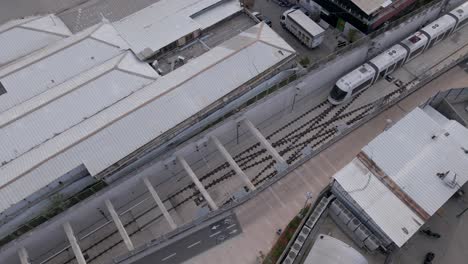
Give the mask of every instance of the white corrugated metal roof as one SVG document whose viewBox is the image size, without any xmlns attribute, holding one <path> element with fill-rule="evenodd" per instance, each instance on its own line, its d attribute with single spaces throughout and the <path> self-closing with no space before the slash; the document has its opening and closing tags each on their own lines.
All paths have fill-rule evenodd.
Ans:
<svg viewBox="0 0 468 264">
<path fill-rule="evenodd" d="M 312 36 L 316 36 L 324 32 L 325 30 L 316 23 L 299 9 L 295 10 L 295 11 L 288 13 L 288 16 L 305 30 Z"/>
<path fill-rule="evenodd" d="M 252 28 L 189 62 L 185 65 L 162 77 L 148 86 L 133 93 L 122 100 L 92 116 L 61 133 L 57 134 L 4 165 L 0 167 L 0 210 L 3 210 L 81 164 L 85 165 L 93 176 L 99 173 L 131 153 L 230 93 L 243 84 L 294 55 L 294 50 L 267 26 L 262 23 Z M 60 120 L 60 126 L 65 127 Z"/>
<path fill-rule="evenodd" d="M 416 108 L 397 123 L 390 129 L 380 135 L 362 149 L 398 186 L 427 212 L 432 215 L 455 193 L 458 188 L 454 189 L 450 188 L 437 177 L 437 173 L 450 171 L 457 174 L 457 180 L 461 186 L 468 180 L 468 157 L 460 147 L 468 148 L 468 130 L 454 121 L 450 121 L 443 127 L 420 108 Z M 437 138 L 432 139 L 435 134 Z"/>
<path fill-rule="evenodd" d="M 193 32 L 200 30 L 213 25 L 226 18 L 240 11 L 241 8 L 238 0 L 160 0 L 152 5 L 113 24 L 130 45 L 132 49 L 139 58 L 144 59 L 151 56 L 162 48 Z"/>
<path fill-rule="evenodd" d="M 365 257 L 352 247 L 343 242 L 342 241 L 330 236 L 322 234 L 319 234 L 314 242 L 313 246 L 303 264 L 369 264 Z"/>
<path fill-rule="evenodd" d="M 30 17 L 22 19 L 14 20 L 0 26 L 0 68 L 11 62 L 49 45 L 55 42 L 71 35 L 70 31 L 60 18 L 59 18 L 54 15 Z"/>
<path fill-rule="evenodd" d="M 373 174 L 357 159 L 355 159 L 334 175 L 335 179 L 348 193 L 353 199 L 372 219 L 387 235 L 397 246 L 401 247 L 420 227 L 425 222 L 409 208 Z"/>
<path fill-rule="evenodd" d="M 429 105 L 425 110 L 418 108 L 412 111 L 388 130 L 381 134 L 361 150 L 410 198 L 431 216 L 468 180 L 468 155 L 463 151 L 468 148 L 468 129 L 453 120 L 448 120 L 436 113 Z M 408 240 L 418 227 L 416 222 L 424 223 L 417 215 L 374 175 L 357 159 L 356 159 L 335 175 L 337 181 L 395 243 L 400 246 Z M 446 182 L 451 182 L 456 173 L 457 186 L 452 189 Z M 445 182 L 436 175 L 439 173 L 444 173 L 450 171 Z M 401 232 L 404 226 L 409 233 Z"/>
<path fill-rule="evenodd" d="M 64 132 L 128 96 L 154 81 L 158 75 L 149 65 L 141 62 L 129 51 L 127 53 L 118 56 L 88 71 L 25 102 L 0 114 L 0 138 L 2 143 L 0 147 L 0 163 L 12 161 L 54 137 Z"/>
<path fill-rule="evenodd" d="M 5 88 L 7 92 L 0 97 L 0 113 L 25 101 L 45 91 L 50 88 L 62 83 L 76 75 L 93 67 L 125 51 L 128 47 L 126 43 L 118 34 L 110 24 L 105 23 L 90 28 L 29 55 L 1 69 L 0 70 L 0 81 Z"/>
</svg>

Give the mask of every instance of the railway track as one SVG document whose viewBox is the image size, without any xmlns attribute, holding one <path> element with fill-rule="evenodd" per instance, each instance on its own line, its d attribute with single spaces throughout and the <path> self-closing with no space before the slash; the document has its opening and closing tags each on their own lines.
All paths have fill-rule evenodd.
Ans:
<svg viewBox="0 0 468 264">
<path fill-rule="evenodd" d="M 266 137 L 280 154 L 290 165 L 298 162 L 303 155 L 302 151 L 305 147 L 309 146 L 313 152 L 331 140 L 339 133 L 338 126 L 343 125 L 351 126 L 367 116 L 375 110 L 374 103 L 359 105 L 355 102 L 366 92 L 364 90 L 347 103 L 343 105 L 333 106 L 325 100 L 295 118 L 272 132 Z M 275 167 L 276 161 L 258 142 L 252 144 L 232 157 L 248 175 L 253 171 L 258 172 L 250 179 L 255 186 L 260 186 L 273 177 L 278 173 Z M 87 263 L 94 263 L 100 257 L 123 242 L 116 228 L 107 231 L 101 239 L 94 241 L 82 251 L 89 256 Z M 223 162 L 199 178 L 207 190 L 215 188 L 221 183 L 237 175 L 227 162 Z M 200 193 L 192 182 L 167 197 L 168 200 L 177 201 L 171 211 L 195 199 Z M 144 228 L 161 217 L 161 215 L 143 225 L 137 225 L 136 220 L 145 216 L 157 207 L 156 205 L 123 222 L 130 236 L 134 236 Z M 384 96 L 384 100 L 391 100 L 403 92 L 404 86 Z M 75 257 L 69 257 L 63 264 L 76 263 Z M 111 244 L 101 250 L 95 250 L 104 243 Z"/>
</svg>

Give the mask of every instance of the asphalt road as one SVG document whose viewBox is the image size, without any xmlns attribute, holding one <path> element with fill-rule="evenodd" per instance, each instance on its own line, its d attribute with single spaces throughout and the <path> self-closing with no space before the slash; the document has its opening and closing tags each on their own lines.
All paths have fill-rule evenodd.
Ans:
<svg viewBox="0 0 468 264">
<path fill-rule="evenodd" d="M 208 224 L 194 231 L 189 231 L 187 234 L 177 238 L 169 244 L 162 247 L 155 252 L 140 259 L 132 263 L 139 264 L 169 263 L 172 264 L 180 263 L 211 248 L 216 246 L 233 237 L 243 232 L 234 213 L 229 216 Z"/>
</svg>

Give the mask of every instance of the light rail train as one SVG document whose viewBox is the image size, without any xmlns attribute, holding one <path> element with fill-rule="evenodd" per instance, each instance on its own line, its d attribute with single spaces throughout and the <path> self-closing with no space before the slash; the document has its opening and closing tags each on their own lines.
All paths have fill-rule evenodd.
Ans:
<svg viewBox="0 0 468 264">
<path fill-rule="evenodd" d="M 359 92 L 373 85 L 375 82 L 391 73 L 404 64 L 413 59 L 441 41 L 468 23 L 468 2 L 466 2 L 450 12 L 431 23 L 375 57 L 342 77 L 337 81 L 328 98 L 329 102 L 335 105 L 341 104 L 349 99 Z"/>
</svg>

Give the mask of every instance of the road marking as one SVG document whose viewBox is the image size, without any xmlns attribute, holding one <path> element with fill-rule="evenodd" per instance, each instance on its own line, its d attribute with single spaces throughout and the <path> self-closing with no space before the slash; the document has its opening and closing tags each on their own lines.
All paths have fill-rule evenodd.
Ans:
<svg viewBox="0 0 468 264">
<path fill-rule="evenodd" d="M 219 225 L 213 225 L 215 226 L 211 226 L 213 227 L 210 229 L 215 230 L 219 227 L 221 226 Z"/>
<path fill-rule="evenodd" d="M 175 253 L 172 254 L 161 260 L 164 261 L 165 261 L 175 256 L 177 254 Z"/>
<path fill-rule="evenodd" d="M 222 232 L 220 231 L 217 232 L 209 236 L 210 237 L 212 237 L 217 235 Z"/>
<path fill-rule="evenodd" d="M 237 231 L 237 229 L 235 229 L 230 232 L 228 233 L 231 234 L 235 234 Z"/>
<path fill-rule="evenodd" d="M 194 243 L 188 246 L 187 248 L 191 248 L 201 243 L 201 239 L 200 241 Z"/>
<path fill-rule="evenodd" d="M 229 229 L 237 225 L 235 224 L 233 224 L 229 226 L 225 229 Z"/>
</svg>

